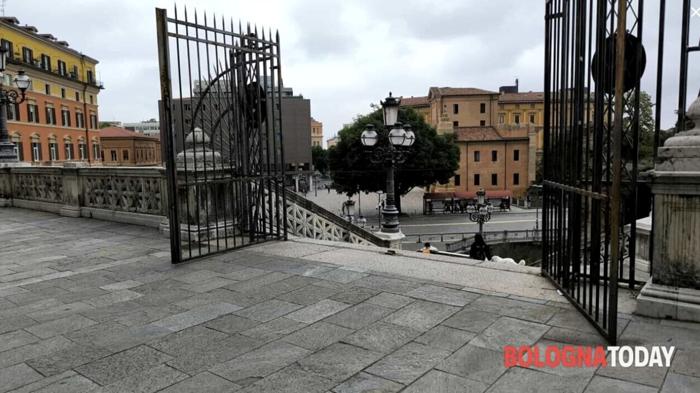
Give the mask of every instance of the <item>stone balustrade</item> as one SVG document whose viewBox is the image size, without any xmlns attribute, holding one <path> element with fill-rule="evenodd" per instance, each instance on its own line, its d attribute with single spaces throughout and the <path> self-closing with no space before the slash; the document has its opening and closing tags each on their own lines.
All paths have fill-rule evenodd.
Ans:
<svg viewBox="0 0 700 393">
<path fill-rule="evenodd" d="M 10 167 L 0 168 L 0 206 L 11 206 L 52 212 L 71 217 L 88 217 L 147 226 L 158 227 L 167 212 L 166 180 L 164 169 L 159 167 L 145 168 L 71 167 Z"/>
<path fill-rule="evenodd" d="M 0 167 L 0 207 L 11 206 L 51 212 L 70 217 L 85 217 L 160 228 L 167 232 L 167 183 L 164 167 L 139 168 L 133 167 L 66 167 Z M 289 191 L 287 195 L 287 227 L 290 234 L 302 237 L 359 244 L 368 244 L 389 247 L 388 242 L 326 210 L 301 196 Z M 226 188 L 214 188 L 214 193 L 226 192 Z M 188 198 L 182 198 L 183 203 L 187 203 Z M 192 195 L 206 194 L 191 192 Z"/>
</svg>

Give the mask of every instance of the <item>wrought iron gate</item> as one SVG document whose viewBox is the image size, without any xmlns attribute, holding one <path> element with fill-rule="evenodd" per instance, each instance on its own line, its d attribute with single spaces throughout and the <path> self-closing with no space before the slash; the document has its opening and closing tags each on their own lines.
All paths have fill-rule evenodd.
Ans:
<svg viewBox="0 0 700 393">
<path fill-rule="evenodd" d="M 156 9 L 161 87 L 161 139 L 164 145 L 168 185 L 169 219 L 172 261 L 176 263 L 248 245 L 275 239 L 286 239 L 286 199 L 283 179 L 284 159 L 281 126 L 281 75 L 279 34 L 234 24 L 221 18 L 195 13 L 189 17 L 186 9 L 180 18 L 176 9 L 173 17 L 168 17 L 165 9 Z"/>
<path fill-rule="evenodd" d="M 542 271 L 612 344 L 617 340 L 617 299 L 618 283 L 626 283 L 632 290 L 638 284 L 635 277 L 635 247 L 638 192 L 637 163 L 638 155 L 640 80 L 645 68 L 646 56 L 642 43 L 644 0 L 548 0 L 546 4 L 545 65 L 545 89 L 543 249 Z M 619 26 L 623 26 L 623 34 L 617 34 Z"/>
</svg>

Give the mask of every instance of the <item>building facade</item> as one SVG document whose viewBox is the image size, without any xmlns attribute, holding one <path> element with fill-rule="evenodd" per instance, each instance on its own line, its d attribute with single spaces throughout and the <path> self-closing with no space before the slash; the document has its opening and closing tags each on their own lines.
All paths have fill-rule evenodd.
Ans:
<svg viewBox="0 0 700 393">
<path fill-rule="evenodd" d="M 140 133 L 147 136 L 152 136 L 157 137 L 160 132 L 160 122 L 155 119 L 149 119 L 149 120 L 133 123 L 123 123 L 123 128 Z"/>
<path fill-rule="evenodd" d="M 160 140 L 156 137 L 150 137 L 124 128 L 110 127 L 101 130 L 103 165 L 108 166 L 157 166 L 162 165 Z"/>
<path fill-rule="evenodd" d="M 18 71 L 23 70 L 33 81 L 26 93 L 26 99 L 23 103 L 8 107 L 8 129 L 11 140 L 15 144 L 20 161 L 42 164 L 51 164 L 72 161 L 99 163 L 101 150 L 98 126 L 98 95 L 103 86 L 96 78 L 96 67 L 98 61 L 71 48 L 67 42 L 59 40 L 51 34 L 39 33 L 35 27 L 23 25 L 14 17 L 0 17 L 0 46 L 8 52 L 7 69 L 2 83 L 8 86 Z"/>
<path fill-rule="evenodd" d="M 339 136 L 335 136 L 326 140 L 326 145 L 328 149 L 334 147 L 338 144 L 339 140 Z"/>
<path fill-rule="evenodd" d="M 542 157 L 543 146 L 544 94 L 540 92 L 519 92 L 518 80 L 514 86 L 501 86 L 498 92 L 476 88 L 430 87 L 427 97 L 411 97 L 402 99 L 401 105 L 418 111 L 431 126 L 435 127 L 439 134 L 454 134 L 460 151 L 460 166 L 449 184 L 432 186 L 432 191 L 475 191 L 479 189 L 510 191 L 516 197 L 523 195 L 536 178 L 537 167 Z"/>
<path fill-rule="evenodd" d="M 311 141 L 312 147 L 323 147 L 323 123 L 316 120 L 312 116 L 311 121 Z"/>
</svg>

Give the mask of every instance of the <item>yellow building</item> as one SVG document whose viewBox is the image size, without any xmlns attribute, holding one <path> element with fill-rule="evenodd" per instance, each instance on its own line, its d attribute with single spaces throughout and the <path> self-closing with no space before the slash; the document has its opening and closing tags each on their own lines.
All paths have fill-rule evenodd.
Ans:
<svg viewBox="0 0 700 393">
<path fill-rule="evenodd" d="M 403 107 L 409 107 L 413 109 L 421 115 L 426 123 L 431 124 L 430 105 L 429 101 L 427 96 L 416 97 L 410 96 L 412 97 L 402 97 L 400 105 Z"/>
<path fill-rule="evenodd" d="M 312 117 L 311 120 L 311 143 L 312 147 L 323 147 L 323 124 Z"/>
<path fill-rule="evenodd" d="M 326 143 L 326 147 L 329 148 L 336 146 L 339 141 L 339 137 L 338 136 L 334 136 L 334 137 L 327 140 Z"/>
<path fill-rule="evenodd" d="M 402 106 L 410 107 L 422 114 L 427 123 L 435 127 L 439 134 L 454 134 L 460 151 L 460 167 L 448 185 L 436 185 L 431 187 L 431 191 L 439 192 L 452 191 L 470 192 L 480 188 L 509 192 L 516 197 L 524 194 L 530 184 L 535 181 L 537 164 L 541 157 L 543 146 L 543 130 L 544 94 L 540 92 L 519 92 L 518 82 L 513 86 L 501 86 L 498 92 L 479 88 L 431 87 L 427 96 L 402 98 Z"/>
<path fill-rule="evenodd" d="M 39 33 L 36 27 L 23 25 L 14 17 L 0 17 L 0 45 L 7 53 L 7 68 L 3 84 L 8 84 L 21 69 L 33 80 L 24 103 L 8 107 L 8 129 L 11 140 L 15 143 L 20 160 L 36 163 L 73 161 L 100 162 L 100 145 L 98 125 L 98 95 L 103 86 L 96 78 L 96 66 L 98 61 L 71 48 L 67 42 L 59 40 L 51 34 Z"/>
</svg>

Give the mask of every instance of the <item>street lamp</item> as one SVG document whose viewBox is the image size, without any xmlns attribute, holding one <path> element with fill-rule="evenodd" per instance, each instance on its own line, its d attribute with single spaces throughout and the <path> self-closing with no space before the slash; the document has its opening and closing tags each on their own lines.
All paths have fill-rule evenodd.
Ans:
<svg viewBox="0 0 700 393">
<path fill-rule="evenodd" d="M 4 72 L 6 68 L 8 51 L 6 48 L 0 48 L 0 163 L 5 162 L 18 162 L 18 157 L 14 143 L 10 142 L 9 133 L 7 127 L 7 106 L 22 103 L 25 99 L 25 93 L 31 84 L 31 80 L 23 71 L 19 71 L 13 81 L 18 90 L 6 89 L 3 87 L 4 77 Z"/>
<path fill-rule="evenodd" d="M 378 132 L 373 124 L 367 125 L 361 136 L 361 143 L 371 151 L 371 161 L 376 164 L 380 164 L 386 166 L 386 196 L 385 203 L 381 211 L 381 232 L 389 234 L 401 234 L 398 217 L 399 212 L 395 205 L 395 166 L 405 162 L 409 148 L 414 144 L 416 137 L 410 126 L 405 126 L 398 122 L 400 99 L 394 98 L 390 92 L 388 97 L 381 103 L 383 111 L 384 125 L 384 132 Z"/>
<path fill-rule="evenodd" d="M 491 215 L 487 208 L 486 197 L 486 193 L 482 187 L 476 192 L 477 200 L 477 209 L 469 215 L 470 221 L 479 223 L 479 233 L 483 235 L 483 224 L 491 220 Z"/>
</svg>

